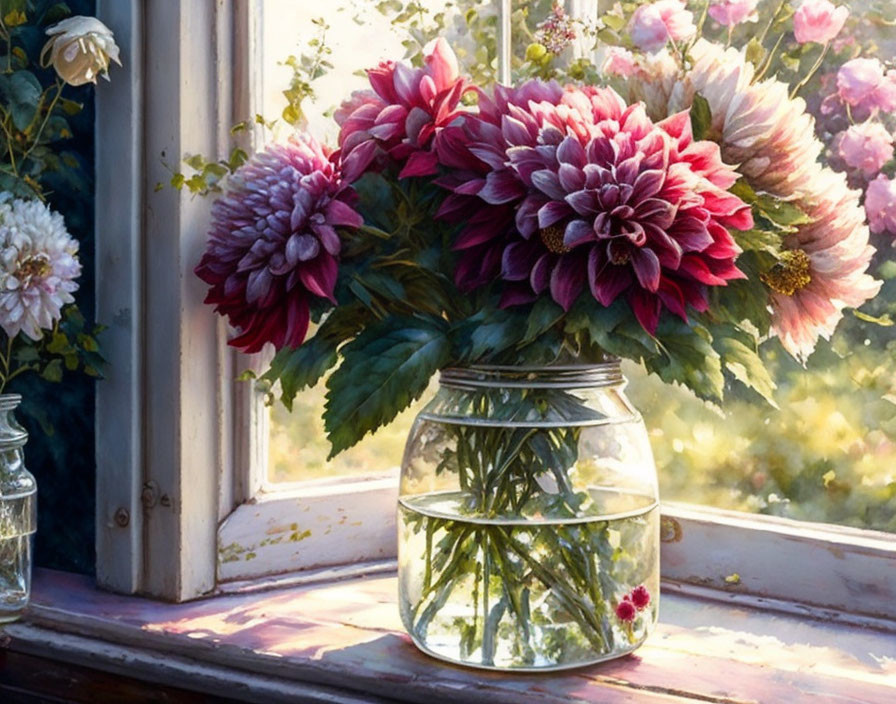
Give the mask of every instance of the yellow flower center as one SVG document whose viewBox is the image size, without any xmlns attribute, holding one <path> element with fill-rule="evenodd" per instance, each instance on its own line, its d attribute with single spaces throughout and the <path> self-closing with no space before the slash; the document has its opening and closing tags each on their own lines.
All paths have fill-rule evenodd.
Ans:
<svg viewBox="0 0 896 704">
<path fill-rule="evenodd" d="M 27 258 L 21 262 L 16 273 L 16 278 L 23 280 L 36 277 L 41 278 L 48 276 L 53 271 L 49 261 L 45 255 L 35 255 Z"/>
<path fill-rule="evenodd" d="M 570 248 L 564 245 L 564 230 L 557 226 L 551 226 L 540 229 L 539 234 L 542 241 L 548 250 L 556 254 L 563 254 L 569 252 Z"/>
<path fill-rule="evenodd" d="M 806 287 L 812 280 L 810 273 L 810 260 L 807 254 L 801 250 L 789 250 L 782 253 L 780 260 L 774 265 L 770 271 L 761 275 L 760 279 L 774 291 L 787 296 L 791 296 L 798 291 Z"/>
</svg>

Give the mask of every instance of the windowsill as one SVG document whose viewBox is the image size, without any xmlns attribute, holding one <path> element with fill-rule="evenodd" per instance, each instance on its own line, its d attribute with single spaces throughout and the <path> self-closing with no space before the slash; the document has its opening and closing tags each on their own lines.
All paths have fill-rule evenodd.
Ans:
<svg viewBox="0 0 896 704">
<path fill-rule="evenodd" d="M 23 621 L 3 628 L 9 649 L 135 677 L 248 701 L 271 702 L 288 701 L 354 704 L 394 701 L 486 703 L 635 702 L 855 702 L 888 704 L 896 700 L 896 640 L 891 632 L 780 613 L 679 593 L 675 585 L 664 585 L 659 628 L 634 655 L 581 670 L 535 675 L 500 674 L 449 666 L 419 653 L 402 631 L 395 602 L 395 576 L 381 575 L 253 593 L 224 595 L 185 604 L 168 604 L 100 592 L 84 577 L 38 569 L 30 612 Z"/>
</svg>

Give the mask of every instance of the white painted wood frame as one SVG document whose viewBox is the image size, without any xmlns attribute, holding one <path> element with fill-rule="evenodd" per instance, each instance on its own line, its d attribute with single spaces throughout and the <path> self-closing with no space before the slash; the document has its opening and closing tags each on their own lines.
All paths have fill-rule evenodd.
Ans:
<svg viewBox="0 0 896 704">
<path fill-rule="evenodd" d="M 235 359 L 226 345 L 224 325 L 202 306 L 203 288 L 192 272 L 204 245 L 209 203 L 169 188 L 158 190 L 186 153 L 221 154 L 228 144 L 234 109 L 233 70 L 235 3 L 215 0 L 99 0 L 97 15 L 113 29 L 121 47 L 125 67 L 98 91 L 97 148 L 97 204 L 98 318 L 112 324 L 107 336 L 108 378 L 99 385 L 97 400 L 97 574 L 100 585 L 122 592 L 137 592 L 171 600 L 184 600 L 212 591 L 216 582 L 216 530 L 223 504 L 236 501 L 234 434 Z"/>
</svg>

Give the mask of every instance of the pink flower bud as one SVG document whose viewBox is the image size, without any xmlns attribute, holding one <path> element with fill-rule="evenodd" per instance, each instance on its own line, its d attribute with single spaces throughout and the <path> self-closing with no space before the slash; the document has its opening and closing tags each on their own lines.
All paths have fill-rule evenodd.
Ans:
<svg viewBox="0 0 896 704">
<path fill-rule="evenodd" d="M 828 0 L 805 0 L 794 14 L 794 32 L 796 40 L 801 44 L 812 42 L 824 44 L 832 40 L 841 30 L 849 14 L 849 9 L 845 6 L 836 7 Z"/>
</svg>

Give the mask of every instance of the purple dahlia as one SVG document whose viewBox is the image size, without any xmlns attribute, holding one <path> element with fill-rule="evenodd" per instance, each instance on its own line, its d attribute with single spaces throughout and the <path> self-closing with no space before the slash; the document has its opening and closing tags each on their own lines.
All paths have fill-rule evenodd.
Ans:
<svg viewBox="0 0 896 704">
<path fill-rule="evenodd" d="M 212 223 L 206 250 L 194 273 L 211 287 L 204 302 L 215 305 L 217 312 L 226 316 L 240 334 L 229 343 L 248 352 L 259 352 L 268 341 L 278 348 L 300 346 L 307 332 L 312 296 L 333 301 L 341 241 L 335 227 L 359 227 L 364 219 L 351 207 L 355 194 L 348 184 L 358 177 L 371 159 L 372 148 L 357 149 L 338 168 L 329 157 L 328 151 L 310 136 L 300 135 L 281 145 L 272 145 L 255 155 L 231 176 L 227 193 L 212 205 Z"/>
</svg>

